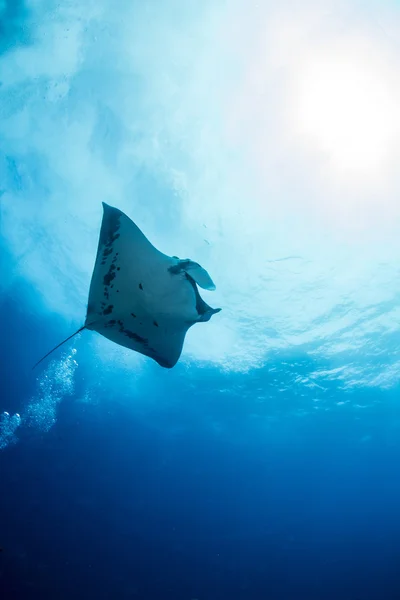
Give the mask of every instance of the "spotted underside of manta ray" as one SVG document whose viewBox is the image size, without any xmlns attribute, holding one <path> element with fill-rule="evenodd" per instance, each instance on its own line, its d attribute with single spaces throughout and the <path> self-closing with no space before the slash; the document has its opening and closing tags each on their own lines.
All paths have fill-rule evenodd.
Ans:
<svg viewBox="0 0 400 600">
<path fill-rule="evenodd" d="M 96 331 L 113 342 L 136 351 L 153 359 L 162 367 L 171 368 L 176 364 L 181 354 L 186 333 L 190 327 L 196 323 L 208 321 L 221 308 L 213 309 L 201 298 L 197 286 L 209 290 L 214 290 L 215 286 L 207 271 L 194 261 L 165 255 L 155 248 L 132 220 L 120 210 L 103 203 L 103 216 L 96 258 L 90 286 L 86 318 L 83 326 L 40 360 L 38 364 L 58 347 L 84 329 Z"/>
</svg>

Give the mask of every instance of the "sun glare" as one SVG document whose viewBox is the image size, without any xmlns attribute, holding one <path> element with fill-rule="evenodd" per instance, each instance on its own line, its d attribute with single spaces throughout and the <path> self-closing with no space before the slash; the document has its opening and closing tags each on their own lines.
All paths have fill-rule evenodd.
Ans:
<svg viewBox="0 0 400 600">
<path fill-rule="evenodd" d="M 336 172 L 340 172 L 344 175 L 369 177 L 382 175 L 389 161 L 395 141 L 399 134 L 399 98 L 397 77 L 383 60 L 379 61 L 376 54 L 371 59 L 371 52 L 363 53 L 361 48 L 350 47 L 310 55 L 300 70 L 296 79 L 293 112 L 296 132 L 323 153 Z"/>
</svg>

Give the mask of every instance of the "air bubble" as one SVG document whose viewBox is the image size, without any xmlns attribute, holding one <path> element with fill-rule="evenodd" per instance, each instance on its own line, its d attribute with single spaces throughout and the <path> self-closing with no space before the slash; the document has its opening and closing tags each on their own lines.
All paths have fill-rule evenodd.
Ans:
<svg viewBox="0 0 400 600">
<path fill-rule="evenodd" d="M 5 410 L 0 417 L 0 450 L 1 450 L 12 444 L 16 443 L 17 439 L 15 432 L 20 425 L 21 421 L 20 415 L 17 413 L 12 416 Z"/>
<path fill-rule="evenodd" d="M 27 408 L 24 418 L 29 426 L 44 432 L 48 431 L 52 428 L 56 421 L 56 416 L 57 406 L 65 396 L 73 395 L 74 389 L 74 374 L 78 364 L 73 357 L 77 353 L 75 348 L 65 358 L 58 362 L 53 361 L 39 381 L 39 393 L 37 397 L 33 398 Z"/>
<path fill-rule="evenodd" d="M 78 364 L 75 359 L 76 349 L 74 349 L 60 361 L 52 361 L 38 381 L 38 393 L 31 399 L 23 413 L 23 418 L 19 413 L 15 413 L 12 417 L 7 410 L 0 414 L 0 451 L 18 440 L 15 433 L 22 422 L 29 427 L 32 427 L 40 431 L 45 432 L 49 431 L 56 421 L 56 415 L 57 407 L 62 399 L 73 394 L 74 390 L 74 375 Z"/>
</svg>

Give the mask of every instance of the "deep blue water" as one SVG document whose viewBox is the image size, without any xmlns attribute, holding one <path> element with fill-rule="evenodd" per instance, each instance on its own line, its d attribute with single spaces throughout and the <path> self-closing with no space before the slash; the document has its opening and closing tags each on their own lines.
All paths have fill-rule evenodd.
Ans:
<svg viewBox="0 0 400 600">
<path fill-rule="evenodd" d="M 375 393 L 376 407 L 364 409 L 361 419 L 355 410 L 302 417 L 290 415 L 290 399 L 274 408 L 278 417 L 270 433 L 258 431 L 246 418 L 247 404 L 216 398 L 197 408 L 197 415 L 185 397 L 179 398 L 175 410 L 165 409 L 151 419 L 140 417 L 126 406 L 116 404 L 99 390 L 99 404 L 81 404 L 72 396 L 59 403 L 57 423 L 45 434 L 26 428 L 19 431 L 20 441 L 0 453 L 1 493 L 0 534 L 1 539 L 0 572 L 1 597 L 9 599 L 119 598 L 188 600 L 192 598 L 218 600 L 228 598 L 251 600 L 333 599 L 364 600 L 393 599 L 400 597 L 400 521 L 398 517 L 400 494 L 398 429 L 392 426 L 399 419 L 398 391 Z M 15 285 L 10 295 L 2 298 L 1 408 L 20 412 L 27 398 L 34 392 L 35 376 L 30 369 L 38 347 L 52 331 L 31 313 L 27 287 Z M 202 418 L 222 416 L 229 422 L 227 434 L 220 439 L 205 428 Z M 361 390 L 352 395 L 352 403 L 365 400 L 371 392 Z M 78 367 L 79 378 L 91 377 L 90 368 Z M 260 372 L 257 385 L 268 385 L 268 374 Z M 207 385 L 207 371 L 196 386 Z M 170 434 L 177 423 L 187 426 Z M 366 429 L 370 437 L 360 444 Z"/>
</svg>

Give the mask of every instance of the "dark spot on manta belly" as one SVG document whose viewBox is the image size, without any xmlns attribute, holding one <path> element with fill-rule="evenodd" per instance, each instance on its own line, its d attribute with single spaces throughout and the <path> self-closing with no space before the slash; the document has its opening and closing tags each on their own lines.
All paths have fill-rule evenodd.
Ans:
<svg viewBox="0 0 400 600">
<path fill-rule="evenodd" d="M 153 321 L 154 326 L 159 327 L 158 323 L 155 321 Z"/>
<path fill-rule="evenodd" d="M 143 288 L 142 283 L 139 283 L 139 289 L 143 290 Z"/>
<path fill-rule="evenodd" d="M 131 313 L 131 316 L 134 318 L 136 318 L 136 315 L 133 313 Z"/>
<path fill-rule="evenodd" d="M 147 347 L 148 343 L 148 340 L 145 338 L 129 330 L 124 330 L 123 333 L 128 337 L 142 344 Z"/>
<path fill-rule="evenodd" d="M 108 307 L 103 310 L 103 315 L 107 315 L 112 313 L 114 307 L 113 305 L 109 305 Z"/>
<path fill-rule="evenodd" d="M 113 250 L 112 247 L 106 247 L 103 251 L 103 260 L 105 260 L 111 255 Z"/>
<path fill-rule="evenodd" d="M 115 272 L 116 268 L 114 264 L 111 264 L 108 273 L 104 276 L 103 281 L 104 285 L 108 287 L 115 278 L 116 277 L 116 273 Z"/>
<path fill-rule="evenodd" d="M 117 322 L 119 326 L 119 332 L 125 335 L 131 339 L 141 344 L 146 348 L 148 348 L 148 341 L 147 339 L 132 331 L 128 329 L 125 329 L 124 324 L 121 320 L 118 320 Z"/>
</svg>

